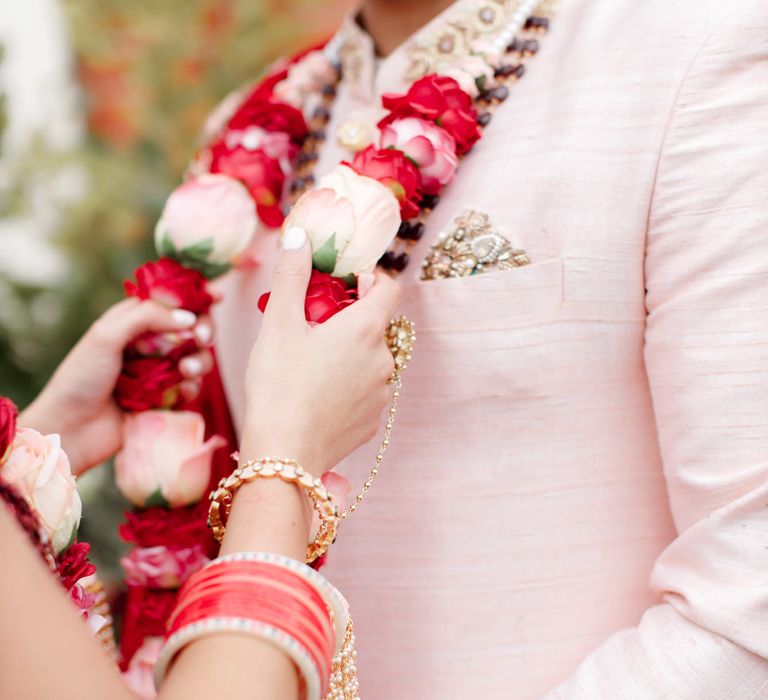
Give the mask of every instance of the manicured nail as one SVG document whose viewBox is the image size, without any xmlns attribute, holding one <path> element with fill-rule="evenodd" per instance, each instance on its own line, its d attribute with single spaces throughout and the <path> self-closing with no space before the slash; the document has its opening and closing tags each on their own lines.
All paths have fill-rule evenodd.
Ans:
<svg viewBox="0 0 768 700">
<path fill-rule="evenodd" d="M 192 312 L 182 309 L 174 309 L 171 315 L 174 322 L 179 328 L 191 328 L 197 321 L 197 316 Z"/>
<path fill-rule="evenodd" d="M 199 376 L 202 372 L 203 367 L 202 362 L 199 358 L 194 357 L 190 357 L 183 360 L 184 367 L 186 374 L 193 376 Z"/>
<path fill-rule="evenodd" d="M 202 345 L 207 345 L 211 342 L 212 338 L 212 328 L 208 324 L 204 323 L 197 326 L 194 332 L 197 339 Z"/>
<path fill-rule="evenodd" d="M 283 235 L 282 246 L 284 250 L 297 250 L 303 247 L 306 241 L 307 236 L 306 232 L 302 227 L 296 226 L 292 226 L 287 228 Z"/>
</svg>

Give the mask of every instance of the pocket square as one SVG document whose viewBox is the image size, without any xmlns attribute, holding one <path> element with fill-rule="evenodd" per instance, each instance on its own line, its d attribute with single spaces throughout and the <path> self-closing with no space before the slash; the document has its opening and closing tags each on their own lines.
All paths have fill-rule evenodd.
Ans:
<svg viewBox="0 0 768 700">
<path fill-rule="evenodd" d="M 486 213 L 475 210 L 467 210 L 454 219 L 449 229 L 441 233 L 422 263 L 421 280 L 429 280 L 465 277 L 482 273 L 507 270 L 529 264 L 530 260 L 524 250 L 515 248 L 510 241 L 497 230 Z"/>
</svg>

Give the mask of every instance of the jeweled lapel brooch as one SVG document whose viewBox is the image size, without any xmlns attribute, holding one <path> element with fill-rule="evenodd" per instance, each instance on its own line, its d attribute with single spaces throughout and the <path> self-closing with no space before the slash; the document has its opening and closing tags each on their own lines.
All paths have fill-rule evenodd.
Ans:
<svg viewBox="0 0 768 700">
<path fill-rule="evenodd" d="M 432 247 L 422 264 L 421 280 L 429 280 L 466 277 L 477 274 L 511 269 L 530 264 L 530 259 L 524 250 L 518 249 L 494 227 L 488 215 L 476 210 L 468 210 L 455 218 L 450 229 L 440 234 L 437 242 Z"/>
</svg>

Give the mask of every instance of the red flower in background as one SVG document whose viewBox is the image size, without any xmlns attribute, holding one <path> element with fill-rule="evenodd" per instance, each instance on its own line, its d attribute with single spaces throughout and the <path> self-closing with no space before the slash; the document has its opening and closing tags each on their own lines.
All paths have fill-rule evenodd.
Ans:
<svg viewBox="0 0 768 700">
<path fill-rule="evenodd" d="M 207 281 L 201 273 L 183 266 L 176 261 L 168 258 L 162 258 L 154 262 L 148 262 L 139 267 L 134 274 L 136 281 L 128 280 L 124 284 L 126 295 L 145 300 L 150 299 L 168 306 L 183 308 L 199 315 L 208 313 L 214 300 L 207 287 Z"/>
<path fill-rule="evenodd" d="M 5 397 L 0 397 L 0 463 L 2 463 L 14 440 L 16 433 L 16 422 L 18 414 L 18 410 L 14 403 L 9 399 Z"/>
<path fill-rule="evenodd" d="M 121 668 L 126 669 L 133 655 L 141 646 L 145 638 L 149 636 L 164 636 L 166 622 L 173 610 L 177 596 L 177 590 L 153 590 L 143 587 L 131 587 L 128 591 L 124 615 L 124 623 L 121 640 Z"/>
<path fill-rule="evenodd" d="M 421 178 L 418 169 L 405 155 L 402 151 L 392 148 L 380 149 L 370 146 L 356 155 L 352 163 L 343 163 L 349 166 L 359 174 L 375 179 L 391 189 L 400 203 L 401 215 L 404 220 L 411 219 L 419 214 L 419 202 L 421 198 L 420 184 Z"/>
<path fill-rule="evenodd" d="M 264 99 L 263 87 L 260 86 L 247 98 L 228 123 L 227 128 L 232 131 L 243 130 L 254 125 L 268 131 L 287 133 L 295 144 L 301 144 L 309 131 L 301 111 L 285 103 Z"/>
<path fill-rule="evenodd" d="M 64 588 L 69 591 L 81 579 L 96 572 L 96 567 L 88 561 L 88 555 L 90 551 L 90 545 L 86 543 L 74 542 L 59 558 L 57 572 Z"/>
<path fill-rule="evenodd" d="M 179 386 L 183 379 L 178 367 L 178 352 L 164 357 L 126 357 L 115 390 L 115 398 L 120 408 L 126 411 L 142 411 L 163 408 L 173 408 L 179 400 Z"/>
<path fill-rule="evenodd" d="M 283 224 L 284 216 L 281 207 L 281 201 L 286 179 L 279 160 L 268 156 L 261 150 L 249 150 L 240 146 L 229 148 L 222 140 L 211 147 L 211 159 L 210 172 L 215 173 L 222 173 L 238 179 L 246 186 L 255 201 L 259 218 L 268 226 L 276 228 Z"/>
<path fill-rule="evenodd" d="M 343 309 L 356 301 L 358 297 L 357 290 L 348 288 L 344 281 L 327 273 L 313 269 L 308 287 L 305 303 L 305 316 L 307 321 L 320 324 L 326 321 Z M 270 293 L 266 293 L 259 298 L 258 306 L 263 313 L 268 305 Z"/>
<path fill-rule="evenodd" d="M 382 98 L 383 107 L 391 111 L 389 115 L 379 122 L 380 128 L 399 118 L 414 116 L 432 121 L 447 131 L 456 141 L 458 154 L 462 155 L 468 152 L 482 135 L 477 120 L 478 115 L 473 105 L 472 98 L 460 88 L 459 83 L 452 78 L 434 75 L 427 75 L 414 83 L 405 95 L 386 94 Z"/>
<path fill-rule="evenodd" d="M 208 534 L 206 519 L 209 503 L 205 500 L 193 506 L 182 508 L 169 509 L 157 507 L 125 512 L 126 522 L 119 526 L 119 535 L 124 541 L 144 548 L 159 546 L 189 547 L 206 541 Z"/>
</svg>

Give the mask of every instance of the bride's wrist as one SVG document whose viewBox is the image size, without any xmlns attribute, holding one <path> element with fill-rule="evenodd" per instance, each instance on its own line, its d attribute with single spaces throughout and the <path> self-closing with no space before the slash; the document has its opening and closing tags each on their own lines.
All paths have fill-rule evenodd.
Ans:
<svg viewBox="0 0 768 700">
<path fill-rule="evenodd" d="M 222 553 L 253 550 L 274 552 L 304 561 L 311 523 L 311 507 L 305 494 L 296 486 L 277 479 L 256 479 L 241 485 L 234 498 L 225 536 L 222 545 Z"/>
</svg>

